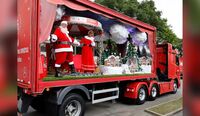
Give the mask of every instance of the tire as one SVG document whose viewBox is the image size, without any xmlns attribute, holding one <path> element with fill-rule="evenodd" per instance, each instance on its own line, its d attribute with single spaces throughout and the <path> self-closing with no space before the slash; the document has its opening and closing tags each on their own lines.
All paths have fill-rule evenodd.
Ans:
<svg viewBox="0 0 200 116">
<path fill-rule="evenodd" d="M 85 100 L 78 94 L 73 93 L 68 95 L 67 95 L 64 100 L 60 107 L 59 108 L 59 116 L 84 116 L 85 108 Z"/>
<path fill-rule="evenodd" d="M 147 96 L 147 91 L 145 86 L 143 85 L 139 88 L 138 93 L 138 95 L 136 100 L 136 104 L 140 105 L 145 103 Z"/>
<path fill-rule="evenodd" d="M 173 89 L 172 93 L 175 94 L 177 92 L 178 88 L 178 86 L 177 81 L 174 81 L 173 88 Z"/>
<path fill-rule="evenodd" d="M 158 89 L 156 85 L 157 84 L 153 84 L 153 86 L 151 88 L 149 99 L 153 101 L 154 100 L 155 100 L 158 94 Z"/>
</svg>

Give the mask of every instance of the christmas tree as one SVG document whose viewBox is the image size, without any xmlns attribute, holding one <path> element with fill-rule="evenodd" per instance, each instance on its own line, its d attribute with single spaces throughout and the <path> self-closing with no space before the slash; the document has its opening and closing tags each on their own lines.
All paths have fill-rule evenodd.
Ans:
<svg viewBox="0 0 200 116">
<path fill-rule="evenodd" d="M 134 45 L 130 43 L 128 43 L 128 46 L 126 55 L 123 59 L 122 57 L 122 63 L 125 64 L 126 64 L 128 60 L 132 59 L 136 59 L 137 61 L 136 62 L 137 64 L 136 65 L 138 66 L 138 70 L 141 70 L 141 65 L 139 61 L 138 54 L 137 56 L 137 51 Z"/>
</svg>

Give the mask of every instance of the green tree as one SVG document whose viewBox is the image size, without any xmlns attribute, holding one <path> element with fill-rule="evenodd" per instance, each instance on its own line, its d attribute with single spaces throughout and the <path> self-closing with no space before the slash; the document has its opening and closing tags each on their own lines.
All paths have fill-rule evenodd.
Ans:
<svg viewBox="0 0 200 116">
<path fill-rule="evenodd" d="M 157 29 L 157 42 L 159 43 L 165 41 L 166 41 L 173 44 L 176 49 L 177 47 L 180 51 L 182 47 L 182 40 L 178 38 L 172 30 L 170 25 L 167 24 L 167 19 L 161 17 L 162 12 L 156 9 L 154 1 L 150 0 L 145 0 L 141 2 L 141 3 L 136 0 L 96 0 L 96 2 L 107 7 L 115 10 L 131 17 L 136 18 L 136 19 L 144 22 L 156 27 Z"/>
</svg>

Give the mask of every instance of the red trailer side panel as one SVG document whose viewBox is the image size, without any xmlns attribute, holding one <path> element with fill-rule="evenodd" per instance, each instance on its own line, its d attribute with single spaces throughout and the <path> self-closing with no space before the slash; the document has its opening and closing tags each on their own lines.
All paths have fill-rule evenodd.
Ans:
<svg viewBox="0 0 200 116">
<path fill-rule="evenodd" d="M 40 29 L 39 31 L 40 20 L 40 16 L 43 14 L 40 14 L 41 7 L 42 7 L 39 0 L 37 1 L 28 1 L 20 0 L 18 8 L 24 10 L 19 10 L 20 14 L 24 14 L 17 20 L 25 22 L 19 24 L 24 27 L 20 30 L 18 34 L 19 36 L 19 43 L 24 45 L 25 46 L 18 45 L 18 49 L 25 47 L 24 46 L 28 48 L 28 52 L 24 54 L 19 54 L 18 59 L 23 56 L 25 58 L 19 62 L 18 63 L 18 71 L 19 81 L 18 85 L 24 88 L 29 86 L 31 88 L 30 92 L 34 94 L 40 94 L 45 88 L 56 87 L 75 85 L 84 84 L 100 83 L 107 82 L 121 81 L 130 80 L 141 79 L 150 78 L 154 78 L 155 76 L 155 70 L 156 62 L 155 64 L 156 51 L 155 47 L 156 47 L 155 41 L 156 33 L 155 34 L 156 28 L 142 22 L 136 20 L 117 12 L 86 0 L 74 1 L 66 1 L 68 2 L 72 2 L 77 5 L 83 7 L 87 9 L 89 8 L 92 12 L 104 14 L 109 17 L 118 19 L 121 21 L 141 29 L 148 34 L 148 39 L 150 51 L 152 55 L 152 69 L 151 67 L 152 72 L 151 74 L 141 75 L 142 76 L 122 77 L 115 77 L 109 78 L 87 79 L 66 80 L 56 81 L 42 82 L 44 81 L 39 79 L 39 69 L 38 71 L 40 54 L 39 49 L 39 37 Z M 23 37 L 24 34 L 28 36 L 29 37 Z M 21 83 L 21 81 L 23 78 L 25 81 Z M 28 67 L 27 71 L 23 71 Z M 26 76 L 23 75 L 25 72 Z M 23 55 L 28 55 L 26 56 Z"/>
<path fill-rule="evenodd" d="M 33 0 L 18 0 L 17 5 L 18 3 L 17 9 L 18 7 L 18 43 L 17 41 L 18 56 L 17 60 L 18 64 L 18 77 L 17 82 L 18 80 L 18 86 L 24 88 L 28 89 L 32 91 L 35 91 L 37 87 L 36 85 L 38 76 L 39 74 L 37 70 L 38 70 L 38 61 L 37 63 L 38 57 L 37 59 L 38 53 L 37 55 L 38 47 L 37 41 L 38 33 L 38 23 L 37 25 L 38 17 L 38 2 Z"/>
<path fill-rule="evenodd" d="M 18 64 L 18 79 L 17 79 L 21 86 L 23 86 L 27 85 L 26 88 L 31 82 L 31 62 L 32 58 L 31 53 L 31 36 L 32 32 L 31 28 L 31 24 L 33 20 L 32 19 L 32 1 L 28 0 L 18 0 L 18 36 L 17 48 L 18 56 L 17 60 Z"/>
<path fill-rule="evenodd" d="M 156 64 L 155 60 L 156 56 L 156 45 L 155 41 L 156 33 L 156 28 L 140 21 L 136 20 L 117 12 L 99 5 L 86 0 L 75 1 L 77 0 L 71 1 L 66 1 L 54 0 L 50 0 L 53 4 L 57 4 L 68 5 L 66 6 L 72 8 L 75 10 L 81 10 L 79 11 L 85 10 L 89 10 L 95 13 L 101 14 L 107 17 L 111 18 L 115 18 L 121 21 L 136 27 L 145 32 L 148 34 L 148 43 L 152 57 L 152 61 L 151 74 L 140 75 L 136 76 L 119 76 L 107 78 L 104 78 L 102 75 L 102 78 L 81 79 L 71 80 L 50 81 L 44 82 L 42 80 L 38 80 L 36 93 L 41 93 L 45 88 L 58 87 L 70 86 L 74 85 L 87 84 L 101 83 L 110 82 L 121 81 L 130 80 L 141 79 L 150 78 L 154 78 L 156 70 L 155 69 Z"/>
</svg>

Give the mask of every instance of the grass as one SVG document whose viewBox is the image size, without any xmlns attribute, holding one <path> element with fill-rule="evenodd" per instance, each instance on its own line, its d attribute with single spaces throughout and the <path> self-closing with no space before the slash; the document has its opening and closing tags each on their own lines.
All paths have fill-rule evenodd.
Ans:
<svg viewBox="0 0 200 116">
<path fill-rule="evenodd" d="M 182 106 L 183 102 L 183 98 L 179 98 L 179 99 L 168 102 L 158 105 L 152 107 L 147 109 L 146 111 L 154 114 L 166 115 L 171 113 L 180 109 L 182 109 L 183 105 Z"/>
<path fill-rule="evenodd" d="M 125 76 L 131 76 L 144 75 L 148 75 L 146 74 L 124 74 L 122 75 L 101 75 L 87 76 L 71 76 L 69 75 L 59 78 L 54 77 L 54 75 L 48 75 L 48 77 L 43 78 L 43 81 L 49 81 L 64 80 L 70 80 L 83 79 L 98 78 L 111 78 Z"/>
</svg>

